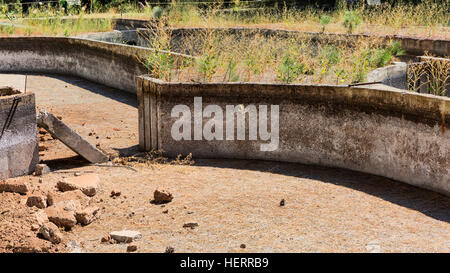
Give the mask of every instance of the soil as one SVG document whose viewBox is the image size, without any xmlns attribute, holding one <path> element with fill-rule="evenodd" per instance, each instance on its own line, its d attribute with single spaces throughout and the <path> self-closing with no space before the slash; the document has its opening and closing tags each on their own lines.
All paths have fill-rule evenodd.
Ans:
<svg viewBox="0 0 450 273">
<path fill-rule="evenodd" d="M 380 177 L 346 170 L 277 162 L 240 160 L 201 160 L 194 158 L 195 164 L 133 164 L 129 167 L 119 166 L 98 166 L 90 165 L 58 141 L 43 133 L 39 134 L 41 150 L 40 155 L 41 161 L 49 166 L 53 172 L 40 176 L 25 176 L 14 179 L 28 181 L 33 191 L 56 191 L 56 182 L 64 177 L 93 172 L 100 176 L 100 190 L 93 198 L 93 203 L 102 209 L 100 218 L 86 226 L 77 225 L 70 231 L 62 231 L 64 238 L 62 243 L 55 245 L 37 237 L 37 232 L 31 230 L 37 208 L 26 208 L 26 196 L 9 193 L 0 193 L 0 252 L 38 251 L 59 252 L 126 252 L 129 244 L 113 244 L 101 241 L 110 231 L 133 230 L 142 232 L 142 238 L 132 243 L 138 249 L 134 252 L 164 252 L 170 247 L 177 252 L 450 252 L 450 198 L 439 194 Z M 27 92 L 35 92 L 37 106 L 61 117 L 63 121 L 93 144 L 98 144 L 106 151 L 124 157 L 138 153 L 136 96 L 73 77 L 41 75 L 28 75 Z M 0 74 L 0 85 L 11 85 L 23 91 L 25 77 L 17 74 Z M 168 191 L 173 195 L 173 201 L 163 204 L 152 202 L 155 189 Z"/>
</svg>

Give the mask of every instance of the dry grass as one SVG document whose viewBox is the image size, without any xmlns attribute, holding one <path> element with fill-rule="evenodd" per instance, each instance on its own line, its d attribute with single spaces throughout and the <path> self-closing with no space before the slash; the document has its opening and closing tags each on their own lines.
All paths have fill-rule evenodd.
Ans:
<svg viewBox="0 0 450 273">
<path fill-rule="evenodd" d="M 387 65 L 398 55 L 403 53 L 398 43 L 388 42 L 375 38 L 357 38 L 351 41 L 332 41 L 321 36 L 317 42 L 311 36 L 302 34 L 283 37 L 272 35 L 268 36 L 258 31 L 251 31 L 233 34 L 208 28 L 203 28 L 176 41 L 172 39 L 171 27 L 167 27 L 168 20 L 162 19 L 159 26 L 150 30 L 149 41 L 149 46 L 159 50 L 176 51 L 197 56 L 196 60 L 185 63 L 180 67 L 176 67 L 168 54 L 156 52 L 147 59 L 146 64 L 152 76 L 168 81 L 221 82 L 255 82 L 319 84 L 323 83 L 334 84 L 345 84 L 364 81 L 368 72 L 376 68 Z"/>
</svg>

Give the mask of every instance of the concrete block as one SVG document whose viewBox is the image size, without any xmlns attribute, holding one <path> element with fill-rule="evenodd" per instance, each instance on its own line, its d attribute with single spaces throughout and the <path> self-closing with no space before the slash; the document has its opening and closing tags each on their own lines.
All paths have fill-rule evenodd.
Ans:
<svg viewBox="0 0 450 273">
<path fill-rule="evenodd" d="M 78 134 L 64 123 L 56 117 L 50 113 L 46 112 L 45 110 L 41 110 L 37 117 L 38 126 L 43 128 L 49 132 L 53 137 L 58 139 L 75 152 L 80 155 L 91 163 L 96 163 L 108 161 L 108 157 L 94 146 L 84 139 Z"/>
</svg>

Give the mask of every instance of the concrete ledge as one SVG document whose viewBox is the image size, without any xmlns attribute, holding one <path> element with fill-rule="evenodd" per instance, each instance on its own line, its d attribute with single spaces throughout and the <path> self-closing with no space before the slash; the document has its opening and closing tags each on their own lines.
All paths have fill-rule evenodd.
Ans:
<svg viewBox="0 0 450 273">
<path fill-rule="evenodd" d="M 321 86 L 243 83 L 219 83 L 209 84 L 187 83 L 169 83 L 143 76 L 137 78 L 139 111 L 139 136 L 141 149 L 163 149 L 171 156 L 191 153 L 198 158 L 224 158 L 257 159 L 314 164 L 349 169 L 387 177 L 413 185 L 437 191 L 450 197 L 450 133 L 447 129 L 450 125 L 450 98 L 384 89 L 354 88 L 343 86 Z M 172 108 L 177 105 L 186 105 L 193 114 L 190 122 L 192 130 L 190 136 L 194 139 L 194 97 L 202 97 L 203 109 L 208 105 L 216 105 L 225 110 L 227 105 L 246 107 L 251 104 L 256 106 L 265 105 L 269 108 L 274 105 L 279 105 L 279 147 L 273 151 L 261 151 L 260 147 L 269 141 L 255 140 L 248 140 L 249 128 L 248 115 L 244 114 L 246 129 L 246 140 L 183 140 L 174 140 L 171 134 L 172 126 L 178 119 L 171 116 Z M 211 119 L 202 116 L 202 127 Z M 226 123 L 224 119 L 223 128 L 225 133 Z M 237 126 L 236 121 L 233 128 L 235 133 Z"/>
<path fill-rule="evenodd" d="M 386 85 L 401 89 L 408 90 L 407 77 L 407 69 L 408 67 L 406 63 L 400 62 L 395 63 L 395 64 L 384 67 L 378 68 L 368 73 L 367 78 L 367 82 L 377 82 L 379 81 Z"/>
<path fill-rule="evenodd" d="M 135 76 L 147 73 L 147 71 L 141 62 L 154 49 L 91 40 L 79 38 L 53 37 L 0 37 L 0 72 L 28 72 L 51 73 L 72 75 L 87 79 L 92 81 L 132 93 L 136 92 Z M 181 54 L 171 53 L 178 58 L 190 57 Z"/>
</svg>

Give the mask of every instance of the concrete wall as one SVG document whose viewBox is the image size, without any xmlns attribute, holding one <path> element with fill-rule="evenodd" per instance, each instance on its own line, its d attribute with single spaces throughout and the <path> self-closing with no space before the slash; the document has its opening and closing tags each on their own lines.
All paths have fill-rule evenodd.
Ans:
<svg viewBox="0 0 450 273">
<path fill-rule="evenodd" d="M 223 158 L 260 159 L 313 164 L 350 169 L 382 176 L 450 195 L 450 133 L 447 129 L 450 125 L 450 98 L 397 91 L 362 88 L 351 88 L 343 86 L 319 86 L 243 83 L 223 83 L 208 84 L 186 83 L 167 83 L 147 77 L 138 77 L 139 129 L 140 147 L 146 150 L 162 149 L 172 156 L 191 153 L 198 158 Z M 279 147 L 273 151 L 260 151 L 260 145 L 268 142 L 260 140 L 248 140 L 248 119 L 246 140 L 173 140 L 171 133 L 172 125 L 178 119 L 171 116 L 173 106 L 181 104 L 187 105 L 193 114 L 194 97 L 203 97 L 203 108 L 210 104 L 218 105 L 224 110 L 226 105 L 269 105 L 279 105 Z M 203 125 L 211 118 L 203 118 Z M 191 127 L 196 126 L 191 119 Z M 224 120 L 223 128 L 225 132 L 226 125 Z"/>
<path fill-rule="evenodd" d="M 59 37 L 0 37 L 0 72 L 28 72 L 51 73 L 73 75 L 132 93 L 136 93 L 136 86 L 135 77 L 147 73 L 147 71 L 140 61 L 146 58 L 153 49 L 96 41 L 87 39 Z M 180 54 L 172 54 L 180 58 L 187 57 Z"/>
<path fill-rule="evenodd" d="M 0 135 L 3 128 L 15 97 L 22 99 L 18 104 L 17 109 L 8 128 L 0 139 L 0 179 L 3 179 L 32 173 L 39 161 L 36 119 L 35 97 L 33 93 L 24 94 L 17 92 L 20 94 L 10 94 L 6 96 L 2 96 L 2 92 L 0 87 Z"/>
<path fill-rule="evenodd" d="M 367 82 L 373 82 L 377 81 L 381 82 L 386 85 L 405 90 L 408 89 L 407 80 L 407 63 L 399 62 L 385 67 L 378 68 L 368 73 L 367 78 Z"/>
</svg>

